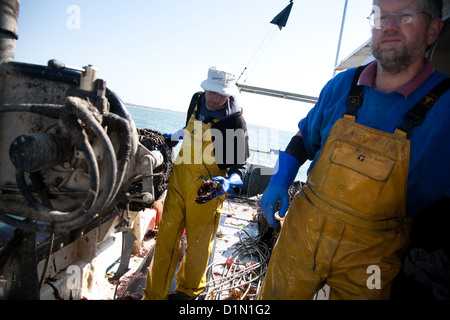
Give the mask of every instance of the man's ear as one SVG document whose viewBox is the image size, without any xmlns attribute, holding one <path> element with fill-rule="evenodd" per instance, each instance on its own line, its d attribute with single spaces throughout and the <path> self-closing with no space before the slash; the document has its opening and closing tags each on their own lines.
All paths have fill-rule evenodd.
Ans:
<svg viewBox="0 0 450 320">
<path fill-rule="evenodd" d="M 433 19 L 428 29 L 428 36 L 427 41 L 429 46 L 431 46 L 438 38 L 443 27 L 443 20 L 439 18 L 437 19 Z"/>
</svg>

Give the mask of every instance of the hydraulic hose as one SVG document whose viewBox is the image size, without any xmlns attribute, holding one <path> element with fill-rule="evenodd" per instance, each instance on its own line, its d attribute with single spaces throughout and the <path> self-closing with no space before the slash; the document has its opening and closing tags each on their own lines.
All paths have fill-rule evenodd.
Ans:
<svg viewBox="0 0 450 320">
<path fill-rule="evenodd" d="M 30 217 L 34 219 L 46 222 L 61 222 L 73 220 L 87 213 L 88 210 L 92 207 L 96 200 L 99 188 L 99 172 L 93 149 L 87 141 L 83 141 L 81 148 L 85 156 L 89 171 L 90 179 L 90 184 L 86 199 L 80 207 L 73 211 L 69 212 L 63 212 L 52 209 L 40 203 L 34 196 L 26 184 L 23 169 L 16 169 L 16 181 L 19 189 L 26 200 L 35 211 L 30 211 Z"/>
<path fill-rule="evenodd" d="M 58 232 L 63 232 L 74 227 L 72 225 L 83 225 L 92 219 L 102 214 L 102 211 L 108 208 L 117 194 L 123 182 L 127 168 L 130 162 L 132 146 L 131 141 L 132 131 L 128 121 L 113 113 L 110 113 L 103 115 L 103 124 L 106 126 L 110 126 L 117 129 L 121 143 L 118 152 L 118 157 L 119 163 L 113 174 L 120 172 L 118 176 L 114 175 L 117 180 L 110 186 L 115 185 L 108 194 L 108 198 L 104 204 L 100 206 L 97 201 L 94 206 L 88 213 L 73 221 L 59 224 L 55 226 Z M 92 214 L 96 212 L 98 213 L 94 216 Z M 112 168 L 108 164 L 108 169 Z M 114 151 L 110 154 L 114 155 Z M 110 141 L 107 136 L 107 141 Z M 101 132 L 105 132 L 102 129 Z"/>
<path fill-rule="evenodd" d="M 94 153 L 87 139 L 83 139 L 80 146 L 85 155 L 88 165 L 90 176 L 90 185 L 87 197 L 84 203 L 79 208 L 74 211 L 67 213 L 52 210 L 38 202 L 27 188 L 22 170 L 18 170 L 16 173 L 17 182 L 22 193 L 35 211 L 29 218 L 51 223 L 49 224 L 38 224 L 25 220 L 18 219 L 2 213 L 0 215 L 0 221 L 7 223 L 19 228 L 26 229 L 38 232 L 53 233 L 66 232 L 81 227 L 98 216 L 98 213 L 105 209 L 112 201 L 117 192 L 124 175 L 125 170 L 129 161 L 129 146 L 125 148 L 124 154 L 126 155 L 121 162 L 121 173 L 119 181 L 116 179 L 118 169 L 114 149 L 109 138 L 99 123 L 89 110 L 89 104 L 85 100 L 74 97 L 68 97 L 65 106 L 48 104 L 36 105 L 1 105 L 0 112 L 29 112 L 36 113 L 53 118 L 65 118 L 62 114 L 67 113 L 72 114 L 83 122 L 96 136 L 99 140 L 102 146 L 106 160 L 107 174 L 104 188 L 100 191 L 100 195 L 97 197 L 99 186 L 98 168 Z M 129 134 L 130 129 L 125 131 L 125 135 Z"/>
<path fill-rule="evenodd" d="M 27 219 L 19 219 L 21 218 L 15 216 L 9 215 L 0 211 L 0 221 L 4 223 L 12 226 L 19 229 L 30 230 L 28 231 L 43 233 L 52 233 L 53 229 L 51 225 L 47 224 L 39 224 L 34 222 Z"/>
<path fill-rule="evenodd" d="M 111 205 L 111 202 L 116 196 L 123 183 L 124 178 L 128 167 L 131 161 L 132 145 L 132 130 L 130 125 L 128 121 L 117 115 L 112 113 L 110 113 L 103 116 L 103 122 L 106 126 L 116 128 L 119 136 L 120 141 L 120 145 L 117 156 L 118 162 L 118 168 L 119 176 L 117 176 L 116 187 L 112 194 L 112 196 L 107 206 Z"/>
<path fill-rule="evenodd" d="M 55 223 L 53 226 L 53 233 L 60 233 L 76 229 L 83 226 L 100 215 L 98 214 L 105 209 L 112 198 L 112 194 L 116 187 L 117 164 L 113 147 L 110 140 L 101 126 L 92 114 L 93 113 L 88 112 L 88 103 L 82 99 L 74 97 L 68 97 L 66 101 L 66 108 L 68 112 L 73 114 L 88 126 L 97 137 L 102 145 L 107 164 L 107 175 L 105 185 L 93 206 L 83 215 L 73 220 L 69 221 Z"/>
</svg>

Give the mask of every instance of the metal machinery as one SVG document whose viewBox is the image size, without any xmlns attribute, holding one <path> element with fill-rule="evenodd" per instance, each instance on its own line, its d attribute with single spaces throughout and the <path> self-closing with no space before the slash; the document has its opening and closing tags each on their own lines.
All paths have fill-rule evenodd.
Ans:
<svg viewBox="0 0 450 320">
<path fill-rule="evenodd" d="M 17 39 L 17 25 L 20 0 L 0 0 L 0 226 L 4 237 L 7 229 L 12 230 L 6 247 L 0 249 L 0 299 L 20 298 L 25 299 L 39 299 L 38 275 L 35 267 L 43 256 L 36 245 L 37 237 L 41 237 L 43 243 L 52 242 L 66 243 L 71 242 L 120 214 L 120 208 L 126 208 L 132 200 L 150 208 L 155 199 L 155 193 L 153 185 L 154 169 L 163 163 L 163 155 L 157 150 L 150 150 L 141 144 L 134 124 L 126 108 L 117 95 L 106 87 L 106 82 L 98 77 L 98 72 L 92 65 L 80 69 L 67 67 L 58 61 L 50 60 L 47 66 L 32 65 L 13 61 L 15 44 Z M 130 196 L 129 189 L 136 177 L 142 178 L 142 192 Z M 119 231 L 128 232 L 126 219 L 122 219 Z"/>
</svg>

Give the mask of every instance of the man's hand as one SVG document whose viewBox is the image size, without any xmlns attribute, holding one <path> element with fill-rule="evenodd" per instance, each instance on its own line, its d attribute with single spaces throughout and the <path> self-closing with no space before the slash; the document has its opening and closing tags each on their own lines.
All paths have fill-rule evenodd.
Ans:
<svg viewBox="0 0 450 320">
<path fill-rule="evenodd" d="M 243 183 L 239 175 L 235 173 L 230 176 L 231 177 L 225 178 L 221 176 L 214 177 L 210 180 L 214 181 L 218 181 L 220 182 L 222 186 L 222 190 L 219 192 L 218 196 L 222 196 L 230 190 L 230 188 L 235 187 L 239 187 L 243 185 Z"/>
<path fill-rule="evenodd" d="M 264 192 L 260 203 L 262 212 L 269 224 L 273 228 L 277 227 L 277 222 L 275 216 L 275 207 L 278 201 L 281 201 L 281 204 L 279 212 L 279 217 L 282 218 L 285 216 L 289 206 L 289 200 L 288 189 L 280 186 L 274 185 L 269 185 Z"/>
</svg>

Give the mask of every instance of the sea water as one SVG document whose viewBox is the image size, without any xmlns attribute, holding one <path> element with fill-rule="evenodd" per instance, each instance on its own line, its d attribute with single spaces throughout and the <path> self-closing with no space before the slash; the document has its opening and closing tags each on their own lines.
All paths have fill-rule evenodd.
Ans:
<svg viewBox="0 0 450 320">
<path fill-rule="evenodd" d="M 247 162 L 270 167 L 275 167 L 279 150 L 285 150 L 292 137 L 296 132 L 285 131 L 280 129 L 261 126 L 249 123 L 247 125 L 249 138 L 250 156 Z M 186 112 L 182 112 L 164 109 L 145 107 L 127 104 L 128 110 L 137 128 L 142 129 L 150 129 L 158 131 L 162 133 L 172 133 L 184 127 L 186 123 Z M 307 171 L 310 162 L 306 162 L 300 169 L 296 179 L 300 181 L 306 181 Z"/>
</svg>

